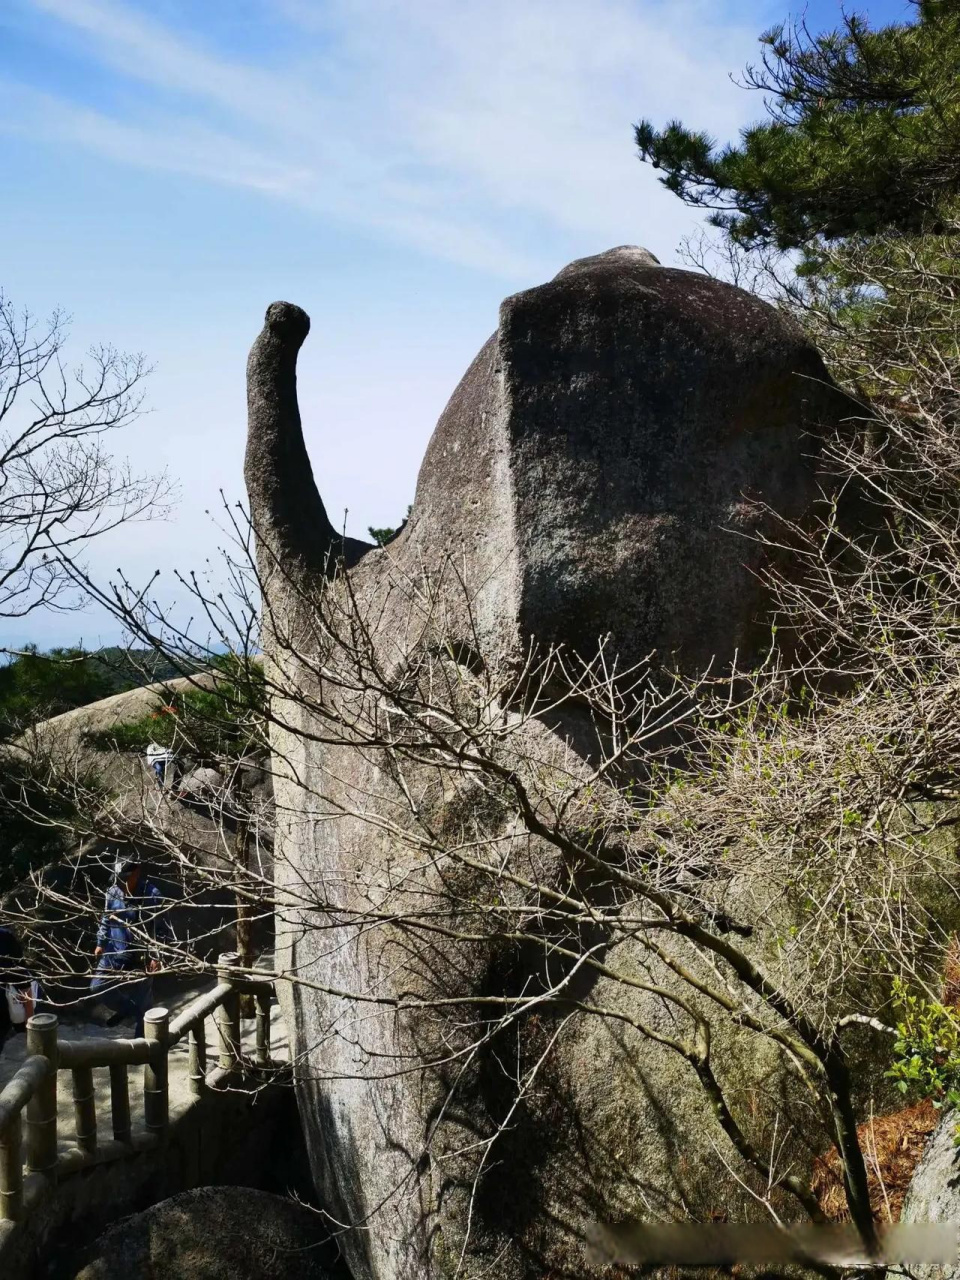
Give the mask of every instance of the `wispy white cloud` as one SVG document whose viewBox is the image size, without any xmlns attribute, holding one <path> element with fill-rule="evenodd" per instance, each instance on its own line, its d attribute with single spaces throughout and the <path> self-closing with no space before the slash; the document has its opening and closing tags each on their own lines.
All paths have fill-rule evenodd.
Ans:
<svg viewBox="0 0 960 1280">
<path fill-rule="evenodd" d="M 306 189 L 313 180 L 312 170 L 271 158 L 266 152 L 245 144 L 238 138 L 220 133 L 193 118 L 168 116 L 163 129 L 140 126 L 23 85 L 0 79 L 0 114 L 6 130 L 36 140 L 57 141 L 74 146 L 86 147 L 116 161 L 174 172 L 290 198 L 301 187 Z"/>
<path fill-rule="evenodd" d="M 736 4 L 742 26 L 731 24 L 729 12 L 691 0 L 455 0 L 263 0 L 263 21 L 287 24 L 292 35 L 284 65 L 258 63 L 254 47 L 243 62 L 205 44 L 191 22 L 192 4 L 166 23 L 123 0 L 22 0 L 75 44 L 94 65 L 138 86 L 135 111 L 98 111 L 49 84 L 36 88 L 0 80 L 5 120 L 26 119 L 39 136 L 89 148 L 116 160 L 250 188 L 407 243 L 420 251 L 508 276 L 541 269 L 554 258 L 543 242 L 589 239 L 593 249 L 631 237 L 670 247 L 693 220 L 632 156 L 630 126 L 635 114 L 681 114 L 730 136 L 758 104 L 729 83 L 728 70 L 740 65 L 757 28 L 747 4 Z"/>
</svg>

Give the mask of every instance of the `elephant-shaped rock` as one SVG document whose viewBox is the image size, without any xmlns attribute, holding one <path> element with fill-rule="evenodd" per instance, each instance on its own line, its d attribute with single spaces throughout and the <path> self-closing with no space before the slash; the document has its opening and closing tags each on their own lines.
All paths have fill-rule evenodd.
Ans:
<svg viewBox="0 0 960 1280">
<path fill-rule="evenodd" d="M 630 1043 L 614 1024 L 542 1013 L 478 1043 L 468 1026 L 484 1000 L 530 990 L 524 916 L 506 943 L 469 926 L 468 902 L 489 903 L 461 858 L 454 895 L 439 868 L 444 842 L 510 838 L 510 815 L 477 816 L 499 803 L 495 791 L 471 792 L 467 768 L 444 778 L 402 738 L 404 715 L 386 692 L 408 678 L 417 689 L 426 663 L 490 676 L 521 669 L 531 647 L 590 656 L 600 644 L 625 667 L 651 655 L 688 673 L 751 656 L 769 633 L 766 534 L 774 515 L 802 523 L 818 498 L 820 442 L 851 411 L 810 343 L 786 316 L 740 289 L 696 273 L 661 266 L 645 249 L 623 247 L 569 264 L 550 282 L 504 300 L 497 331 L 481 349 L 446 406 L 427 449 L 409 519 L 383 548 L 344 537 L 333 528 L 318 493 L 302 436 L 296 396 L 296 363 L 310 320 L 291 303 L 273 303 L 250 355 L 247 480 L 264 602 L 265 648 L 274 688 L 279 962 L 296 980 L 283 998 L 299 1067 L 299 1097 L 317 1184 L 334 1218 L 350 1226 L 343 1243 L 357 1279 L 584 1274 L 580 1244 L 585 1224 L 599 1216 L 728 1206 L 734 1160 L 688 1065 L 657 1043 Z M 555 852 L 520 839 L 518 878 L 556 894 L 563 875 Z M 559 745 L 556 725 L 531 726 L 545 760 Z M 730 1039 L 728 1077 L 757 1052 Z M 648 996 L 634 993 L 656 1025 L 666 1025 Z M 610 1007 L 631 1008 L 634 995 L 608 992 Z M 397 749 L 410 768 L 398 776 Z"/>
</svg>

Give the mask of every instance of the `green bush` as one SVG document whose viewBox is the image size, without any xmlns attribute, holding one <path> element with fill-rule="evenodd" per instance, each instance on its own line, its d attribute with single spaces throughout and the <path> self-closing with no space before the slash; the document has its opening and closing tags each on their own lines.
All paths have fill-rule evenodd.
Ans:
<svg viewBox="0 0 960 1280">
<path fill-rule="evenodd" d="M 86 734 L 86 742 L 96 749 L 142 754 L 151 741 L 201 760 L 243 755 L 262 739 L 265 684 L 260 668 L 232 655 L 224 655 L 209 664 L 218 675 L 216 688 L 209 690 L 191 688 L 171 694 L 167 700 L 158 699 L 156 708 L 138 719 Z"/>
<path fill-rule="evenodd" d="M 886 1074 L 903 1094 L 931 1100 L 936 1108 L 960 1106 L 960 1015 L 953 1009 L 923 996 L 911 994 L 902 979 L 896 978 L 893 985 L 893 996 L 897 1017 L 893 1064 Z M 960 1124 L 954 1135 L 955 1144 L 960 1146 Z"/>
</svg>

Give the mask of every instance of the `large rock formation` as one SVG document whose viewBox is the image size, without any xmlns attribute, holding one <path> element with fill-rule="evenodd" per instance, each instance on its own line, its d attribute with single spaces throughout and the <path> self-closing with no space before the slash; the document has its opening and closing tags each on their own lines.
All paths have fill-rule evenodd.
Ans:
<svg viewBox="0 0 960 1280">
<path fill-rule="evenodd" d="M 238 791 L 255 836 L 253 874 L 269 873 L 273 828 L 272 784 L 263 750 L 258 756 L 223 762 L 222 770 L 193 767 L 161 793 L 143 752 L 105 748 L 101 738 L 152 715 L 179 694 L 216 688 L 215 674 L 201 673 L 128 690 L 37 723 L 19 739 L 0 748 L 21 770 L 47 780 L 64 805 L 81 806 L 82 818 L 70 859 L 45 868 L 42 879 L 48 893 L 40 899 L 42 925 L 32 929 L 35 958 L 42 970 L 49 966 L 51 975 L 44 985 L 68 1008 L 86 991 L 89 977 L 86 971 L 102 906 L 102 894 L 112 879 L 114 859 L 128 846 L 147 862 L 152 876 L 173 901 L 170 918 L 176 938 L 189 943 L 194 955 L 213 961 L 219 952 L 235 948 L 236 908 L 225 901 L 224 891 L 184 872 L 191 865 L 229 874 L 236 845 L 236 808 Z M 64 951 L 75 949 L 83 970 L 74 978 L 63 974 Z M 34 903 L 34 890 L 27 884 L 9 891 L 23 904 Z M 272 946 L 272 930 L 262 924 L 256 929 L 257 945 Z M 81 891 L 88 899 L 86 912 L 79 910 Z"/>
<path fill-rule="evenodd" d="M 326 610 L 361 622 L 369 659 L 382 672 L 410 671 L 437 644 L 466 670 L 511 670 L 532 640 L 591 652 L 603 635 L 625 663 L 655 651 L 689 671 L 752 651 L 764 629 L 763 548 L 756 539 L 773 510 L 799 520 L 815 500 L 819 425 L 838 422 L 846 407 L 808 341 L 771 307 L 733 287 L 686 271 L 661 268 L 645 250 L 624 247 L 570 264 L 551 282 L 505 300 L 498 325 L 456 389 L 427 448 L 409 521 L 383 550 L 340 538 L 326 515 L 303 443 L 296 398 L 296 358 L 310 326 L 305 312 L 287 302 L 272 304 L 248 365 L 250 425 L 246 473 L 265 595 L 267 646 L 275 683 L 278 855 L 286 965 L 309 985 L 291 988 L 285 1012 L 302 1062 L 300 1101 L 322 1200 L 356 1228 L 344 1244 L 357 1279 L 493 1274 L 505 1277 L 583 1273 L 580 1245 L 584 1223 L 601 1214 L 729 1208 L 735 1163 L 685 1062 L 654 1044 L 629 1046 L 610 1024 L 576 1020 L 548 1054 L 548 1016 L 525 1027 L 517 1043 L 466 1055 L 463 1026 L 435 1015 L 411 1024 L 378 1003 L 412 995 L 464 999 L 524 986 L 523 950 L 404 931 L 390 917 L 447 890 L 396 834 L 406 824 L 441 832 L 465 821 L 462 803 L 424 772 L 416 801 L 400 795 L 390 761 L 373 749 L 352 744 L 343 724 L 368 704 L 347 686 Z M 510 1056 L 550 1058 L 549 1082 L 518 1103 L 510 1079 Z M 755 1040 L 727 1052 L 728 1071 L 771 1091 Z M 548 884 L 557 866 L 532 843 L 522 855 Z M 484 1142 L 507 1121 L 487 1160 Z M 474 1185 L 480 1152 L 489 1169 Z M 630 1003 L 623 990 L 602 998 Z"/>
<path fill-rule="evenodd" d="M 331 1252 L 316 1213 L 296 1203 L 268 1193 L 244 1187 L 203 1187 L 176 1195 L 117 1223 L 93 1246 L 86 1264 L 76 1273 L 76 1280 L 219 1280 L 333 1280 L 343 1272 L 331 1269 Z"/>
<path fill-rule="evenodd" d="M 958 1119 L 955 1111 L 949 1111 L 933 1134 L 909 1185 L 900 1220 L 906 1223 L 948 1223 L 956 1226 L 960 1221 L 960 1153 L 956 1141 Z M 911 1272 L 919 1280 L 958 1280 L 960 1276 L 960 1257 L 949 1264 L 912 1265 Z"/>
</svg>

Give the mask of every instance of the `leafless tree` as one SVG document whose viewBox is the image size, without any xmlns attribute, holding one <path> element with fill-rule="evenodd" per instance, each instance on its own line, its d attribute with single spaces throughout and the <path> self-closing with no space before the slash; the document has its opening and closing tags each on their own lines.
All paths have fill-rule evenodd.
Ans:
<svg viewBox="0 0 960 1280">
<path fill-rule="evenodd" d="M 152 846 L 179 865 L 184 884 L 218 890 L 275 919 L 280 933 L 314 932 L 332 948 L 373 935 L 407 978 L 392 991 L 321 989 L 358 1034 L 375 1019 L 405 1020 L 411 1056 L 369 1062 L 369 1074 L 444 1073 L 452 1097 L 483 1047 L 543 1017 L 551 1028 L 533 1056 L 515 1059 L 515 1106 L 535 1089 L 552 1045 L 585 1019 L 599 1019 L 679 1056 L 710 1102 L 727 1159 L 767 1213 L 818 1216 L 799 1137 L 776 1101 L 750 1115 L 717 1060 L 724 1027 L 755 1038 L 776 1055 L 814 1134 L 828 1135 L 840 1152 L 850 1215 L 869 1243 L 874 1231 L 848 1047 L 853 1037 L 875 1037 L 881 1062 L 889 1044 L 887 1001 L 893 976 L 937 995 L 942 954 L 958 915 L 954 832 L 960 815 L 960 484 L 960 308 L 960 272 L 943 243 L 895 240 L 844 246 L 820 278 L 779 297 L 814 332 L 864 412 L 827 443 L 836 482 L 817 528 L 782 528 L 794 569 L 773 582 L 780 608 L 769 654 L 756 669 L 684 679 L 650 661 L 624 670 L 604 645 L 582 657 L 534 645 L 506 667 L 478 641 L 469 655 L 444 640 L 451 578 L 469 616 L 473 592 L 450 561 L 405 590 L 404 659 L 386 649 L 341 570 L 307 589 L 280 565 L 255 561 L 251 528 L 233 514 L 232 598 L 183 579 L 217 648 L 229 647 L 264 692 L 253 737 L 279 785 L 278 827 L 302 805 L 332 821 L 347 817 L 390 845 L 392 858 L 357 884 L 335 871 L 318 878 L 276 873 L 286 856 L 281 840 L 267 865 L 227 838 L 213 854 L 182 839 L 163 804 L 121 805 L 116 790 L 88 786 L 81 769 L 64 762 L 50 785 L 74 787 L 78 834 Z M 470 996 L 452 988 L 438 957 L 519 947 L 539 958 L 520 988 Z M 118 587 L 102 594 L 137 640 L 176 657 L 187 676 L 199 660 L 193 637 L 176 629 L 146 592 Z M 343 791 L 334 777 L 301 769 L 299 747 L 309 739 L 359 752 L 390 782 L 392 800 Z M 455 1152 L 478 1184 L 513 1111 L 492 1131 Z M 226 770 L 213 819 L 225 831 L 239 795 Z M 76 883 L 57 905 L 79 919 L 96 909 Z M 322 988 L 310 973 L 279 967 L 278 981 Z M 257 657 L 262 629 L 270 635 L 270 661 Z"/>
<path fill-rule="evenodd" d="M 851 1215 L 868 1238 L 873 1226 L 845 1041 L 858 1030 L 884 1036 L 882 980 L 896 973 L 929 984 L 943 931 L 924 903 L 930 876 L 950 882 L 953 862 L 914 842 L 920 826 L 904 817 L 905 789 L 888 785 L 901 766 L 901 740 L 878 752 L 861 713 L 849 701 L 818 695 L 796 716 L 784 709 L 793 675 L 775 663 L 723 680 L 684 681 L 645 664 L 623 671 L 602 645 L 591 660 L 531 648 L 519 669 L 502 670 L 475 657 L 467 666 L 435 639 L 441 591 L 421 583 L 407 623 L 421 634 L 416 669 L 386 661 L 343 574 L 303 596 L 297 617 L 311 628 L 288 628 L 251 561 L 237 567 L 237 580 L 259 585 L 273 637 L 275 661 L 267 664 L 260 747 L 272 742 L 272 771 L 289 782 L 297 766 L 281 744 L 304 730 L 377 759 L 404 801 L 392 810 L 300 776 L 296 804 L 359 821 L 391 841 L 392 863 L 363 885 L 277 874 L 277 866 L 250 860 L 233 832 L 213 852 L 184 838 L 165 802 L 85 785 L 77 767 L 61 769 L 77 794 L 75 829 L 87 837 L 138 844 L 175 864 L 188 897 L 212 889 L 274 919 L 279 931 L 329 933 L 331 948 L 378 932 L 409 967 L 409 996 L 327 989 L 323 994 L 347 1004 L 358 1027 L 375 1018 L 408 1017 L 429 1046 L 414 1064 L 370 1062 L 370 1072 L 430 1072 L 469 1064 L 485 1046 L 548 1014 L 557 1038 L 579 1019 L 598 1017 L 681 1056 L 706 1094 L 724 1139 L 748 1169 L 753 1194 L 783 1217 L 791 1201 L 814 1219 L 820 1212 L 781 1112 L 751 1118 L 714 1059 L 718 1028 L 725 1022 L 769 1045 L 797 1086 L 798 1105 L 811 1129 L 835 1138 L 842 1155 Z M 521 947 L 538 949 L 540 958 L 523 989 L 469 999 L 425 978 L 419 957 L 439 951 Z M 195 663 L 197 649 L 140 595 L 131 600 L 126 622 L 139 637 Z M 36 877 L 37 900 L 23 900 L 27 919 L 55 907 L 73 918 L 96 913 L 95 880 L 80 875 L 65 894 Z M 222 831 L 243 802 L 226 769 L 213 814 Z M 564 736 L 563 717 L 574 704 L 594 727 L 590 752 Z M 226 640 L 239 611 L 206 597 L 207 616 Z M 544 1062 L 539 1055 L 514 1080 L 517 1105 L 535 1085 Z M 496 1144 L 498 1128 L 471 1154 L 478 1181 Z M 284 968 L 276 979 L 317 988 L 315 978 Z M 248 650 L 250 679 L 264 680 L 259 660 Z M 173 947 L 170 964 L 197 964 Z M 446 797 L 440 822 L 435 796 Z"/>
<path fill-rule="evenodd" d="M 39 608 L 63 609 L 76 602 L 71 578 L 62 565 L 64 556 L 76 561 L 90 542 L 129 520 L 162 515 L 172 493 L 166 477 L 139 476 L 109 453 L 104 438 L 135 420 L 142 407 L 142 384 L 148 371 L 141 356 L 125 355 L 106 345 L 90 350 L 86 362 L 71 370 L 65 363 L 66 328 L 64 315 L 56 312 L 47 323 L 39 323 L 26 311 L 20 312 L 0 292 L 0 617 L 22 617 Z"/>
</svg>

